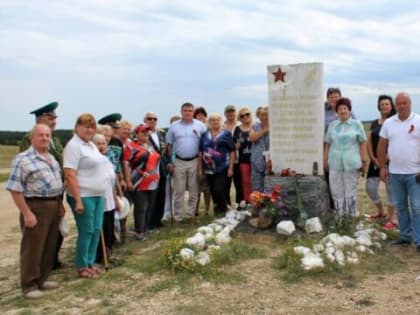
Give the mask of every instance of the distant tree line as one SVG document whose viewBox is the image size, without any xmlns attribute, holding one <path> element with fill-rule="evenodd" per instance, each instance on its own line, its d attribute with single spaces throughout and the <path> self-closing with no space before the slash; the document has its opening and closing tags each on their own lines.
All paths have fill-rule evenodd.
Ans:
<svg viewBox="0 0 420 315">
<path fill-rule="evenodd" d="M 0 145 L 19 145 L 20 142 L 23 137 L 27 132 L 17 131 L 0 131 Z M 73 135 L 73 130 L 61 130 L 59 129 L 54 131 L 54 136 L 58 137 L 63 145 L 65 145 Z"/>
<path fill-rule="evenodd" d="M 0 131 L 0 145 L 19 145 L 20 142 L 23 137 L 26 133 L 27 132 L 15 131 Z M 72 136 L 73 134 L 73 130 L 69 130 L 59 129 L 54 131 L 54 135 L 58 137 L 63 145 L 64 146 L 69 140 Z M 372 121 L 362 121 L 363 124 L 366 131 L 370 130 L 370 125 Z"/>
</svg>

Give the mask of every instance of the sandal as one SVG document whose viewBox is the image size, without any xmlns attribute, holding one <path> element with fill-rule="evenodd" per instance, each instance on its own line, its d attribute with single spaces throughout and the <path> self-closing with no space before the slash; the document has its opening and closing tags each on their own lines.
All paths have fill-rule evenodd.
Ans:
<svg viewBox="0 0 420 315">
<path fill-rule="evenodd" d="M 102 270 L 97 266 L 96 265 L 92 265 L 92 266 L 88 268 L 91 273 L 95 275 L 100 275 L 102 272 Z"/>
<path fill-rule="evenodd" d="M 371 215 L 367 215 L 367 219 L 369 220 L 373 220 L 385 218 L 387 217 L 387 215 L 383 213 L 378 213 Z"/>
<path fill-rule="evenodd" d="M 78 270 L 78 276 L 81 278 L 93 278 L 94 276 L 88 268 L 81 268 L 79 269 Z"/>
<path fill-rule="evenodd" d="M 395 222 L 389 221 L 384 225 L 383 229 L 384 228 L 386 230 L 392 230 L 396 228 L 397 228 L 397 224 L 393 223 Z"/>
</svg>

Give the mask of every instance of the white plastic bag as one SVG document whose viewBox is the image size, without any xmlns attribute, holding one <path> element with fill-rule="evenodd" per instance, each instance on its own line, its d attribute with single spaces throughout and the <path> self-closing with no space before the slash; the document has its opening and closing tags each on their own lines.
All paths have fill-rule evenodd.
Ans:
<svg viewBox="0 0 420 315">
<path fill-rule="evenodd" d="M 64 216 L 62 217 L 61 218 L 59 224 L 59 231 L 63 237 L 66 237 L 69 233 L 69 226 L 66 218 Z"/>
</svg>

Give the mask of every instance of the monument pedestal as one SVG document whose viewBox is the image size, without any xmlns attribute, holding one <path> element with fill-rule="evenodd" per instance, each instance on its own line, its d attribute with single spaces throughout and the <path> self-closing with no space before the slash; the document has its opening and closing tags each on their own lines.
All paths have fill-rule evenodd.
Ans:
<svg viewBox="0 0 420 315">
<path fill-rule="evenodd" d="M 327 184 L 324 176 L 303 176 L 299 175 L 295 176 L 280 176 L 274 175 L 272 176 L 266 176 L 264 182 L 265 190 L 269 191 L 272 190 L 275 185 L 280 185 L 282 199 L 287 208 L 287 216 L 283 219 L 292 219 L 297 225 L 302 226 L 308 218 L 319 217 L 322 222 L 325 222 L 326 217 L 330 209 L 330 199 Z"/>
</svg>

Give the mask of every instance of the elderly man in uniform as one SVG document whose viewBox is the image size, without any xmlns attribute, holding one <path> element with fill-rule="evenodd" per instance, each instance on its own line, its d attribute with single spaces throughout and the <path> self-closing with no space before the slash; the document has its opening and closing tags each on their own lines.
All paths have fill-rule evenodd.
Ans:
<svg viewBox="0 0 420 315">
<path fill-rule="evenodd" d="M 48 126 L 51 130 L 52 133 L 56 126 L 56 121 L 58 117 L 55 112 L 58 106 L 58 102 L 52 102 L 50 103 L 30 112 L 30 114 L 34 114 L 36 119 L 36 124 L 44 124 Z M 62 168 L 62 157 L 63 147 L 58 137 L 51 136 L 51 140 L 48 149 L 49 153 L 53 155 L 58 162 Z M 55 260 L 53 269 L 57 269 L 61 268 L 63 264 L 59 260 L 59 252 L 61 248 L 63 241 L 63 237 L 60 232 L 58 234 Z M 20 152 L 27 150 L 31 145 L 31 132 L 28 132 L 23 138 L 19 146 Z M 60 212 L 64 216 L 64 206 Z"/>
<path fill-rule="evenodd" d="M 42 297 L 45 289 L 52 289 L 58 287 L 58 283 L 53 281 L 46 281 L 53 267 L 54 263 L 58 232 L 59 213 L 63 206 L 62 200 L 63 186 L 61 168 L 54 156 L 48 152 L 51 141 L 51 129 L 44 124 L 38 124 L 31 130 L 31 146 L 25 151 L 17 155 L 13 162 L 10 176 L 6 187 L 11 193 L 13 199 L 20 211 L 20 221 L 22 232 L 20 255 L 21 279 L 21 287 L 25 297 L 34 299 Z"/>
</svg>

